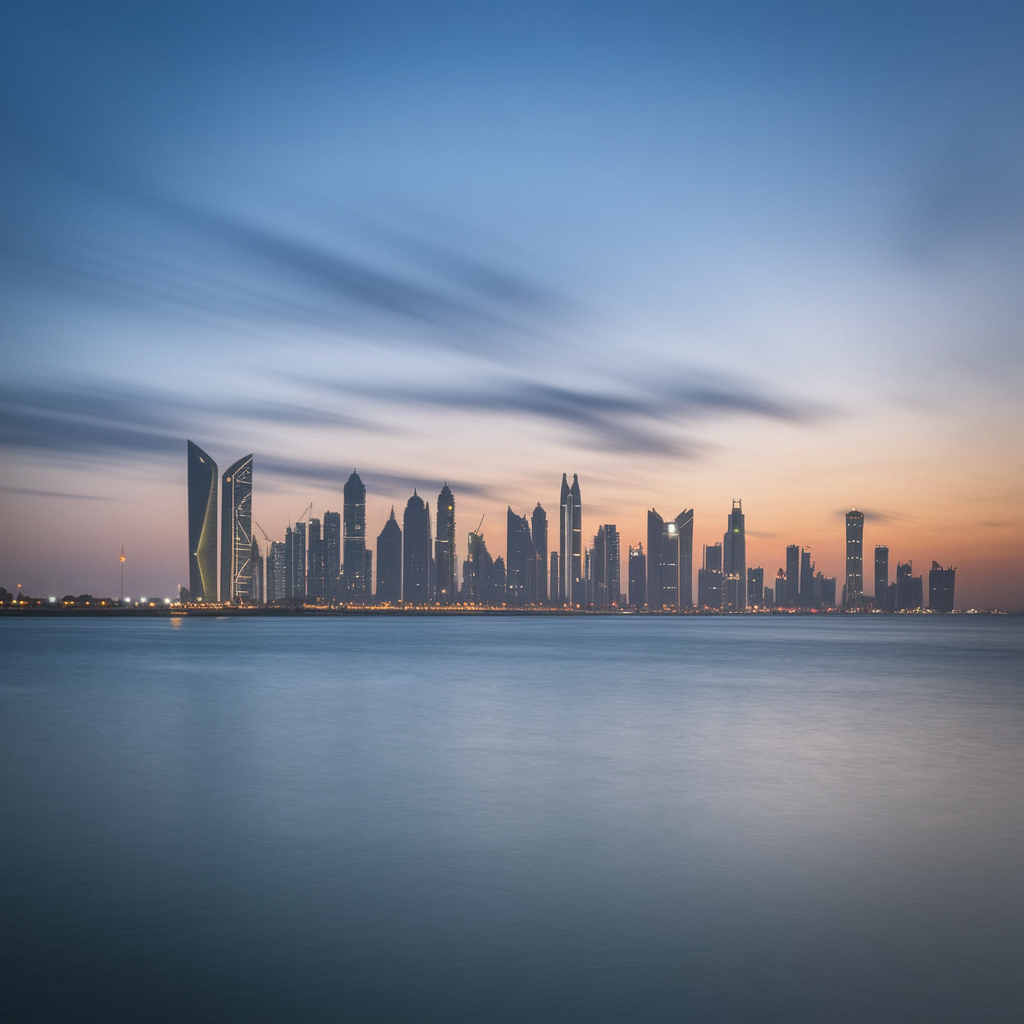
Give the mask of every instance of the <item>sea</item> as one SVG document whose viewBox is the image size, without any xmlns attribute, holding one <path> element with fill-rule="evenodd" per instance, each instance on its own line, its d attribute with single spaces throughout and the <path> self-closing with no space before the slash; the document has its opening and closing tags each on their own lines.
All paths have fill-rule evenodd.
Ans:
<svg viewBox="0 0 1024 1024">
<path fill-rule="evenodd" d="M 0 619 L 0 1016 L 4 1021 L 873 1022 L 1015 1022 L 1024 1020 L 1024 618 L 1004 616 L 505 616 Z"/>
</svg>

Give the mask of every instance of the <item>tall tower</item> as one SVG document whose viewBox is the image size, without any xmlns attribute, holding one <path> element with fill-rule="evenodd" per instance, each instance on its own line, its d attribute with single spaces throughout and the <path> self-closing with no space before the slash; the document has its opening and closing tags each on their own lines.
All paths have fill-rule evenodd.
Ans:
<svg viewBox="0 0 1024 1024">
<path fill-rule="evenodd" d="M 407 604 L 426 604 L 429 600 L 430 548 L 430 535 L 429 512 L 422 498 L 414 490 L 414 495 L 408 500 L 403 517 L 403 583 L 402 592 L 403 602 Z"/>
<path fill-rule="evenodd" d="M 338 602 L 342 597 L 340 586 L 341 550 L 341 517 L 338 512 L 326 511 L 323 518 L 324 597 L 331 602 Z"/>
<path fill-rule="evenodd" d="M 582 552 L 582 522 L 580 489 L 577 475 L 574 474 L 572 486 L 568 485 L 566 473 L 563 477 L 560 498 L 560 576 L 558 597 L 561 602 L 572 605 L 581 604 L 583 599 L 582 588 L 583 575 Z"/>
<path fill-rule="evenodd" d="M 443 605 L 453 603 L 457 597 L 457 583 L 455 573 L 456 549 L 455 518 L 455 501 L 451 490 L 446 481 L 437 498 L 435 552 L 436 574 L 436 600 Z"/>
<path fill-rule="evenodd" d="M 784 599 L 776 602 L 785 606 L 793 608 L 797 607 L 799 603 L 799 575 L 801 552 L 799 545 L 788 545 L 786 551 L 786 591 Z"/>
<path fill-rule="evenodd" d="M 748 602 L 745 539 L 745 518 L 743 513 L 741 500 L 734 499 L 727 523 L 727 528 L 723 540 L 723 573 L 726 578 L 737 577 L 735 584 L 735 610 L 746 609 Z"/>
<path fill-rule="evenodd" d="M 889 562 L 889 550 L 888 546 L 877 545 L 874 550 L 874 581 L 875 610 L 884 611 L 888 610 Z"/>
<path fill-rule="evenodd" d="M 188 486 L 189 574 L 190 583 L 189 588 L 193 601 L 215 602 L 218 596 L 217 575 L 217 495 L 218 467 L 210 456 L 192 442 L 187 441 Z"/>
<path fill-rule="evenodd" d="M 364 598 L 368 589 L 365 576 L 366 556 L 366 488 L 354 469 L 343 489 L 344 500 L 343 573 L 345 596 L 350 600 L 360 601 Z"/>
<path fill-rule="evenodd" d="M 536 554 L 527 517 L 515 514 L 509 506 L 507 510 L 506 597 L 508 605 L 524 606 L 535 602 Z"/>
<path fill-rule="evenodd" d="M 222 477 L 220 602 L 254 601 L 252 549 L 252 494 L 253 458 L 251 454 L 240 459 L 227 469 Z"/>
<path fill-rule="evenodd" d="M 854 509 L 846 514 L 846 583 L 844 589 L 844 607 L 856 607 L 863 592 L 863 541 L 864 513 Z"/>
<path fill-rule="evenodd" d="M 379 604 L 387 603 L 396 604 L 401 600 L 402 590 L 402 531 L 398 524 L 392 507 L 390 516 L 377 539 L 377 588 L 376 599 Z"/>
<path fill-rule="evenodd" d="M 536 570 L 535 599 L 538 603 L 545 604 L 548 600 L 548 542 L 547 538 L 548 526 L 546 512 L 538 502 L 532 514 L 531 522 L 533 543 L 536 554 Z"/>
</svg>

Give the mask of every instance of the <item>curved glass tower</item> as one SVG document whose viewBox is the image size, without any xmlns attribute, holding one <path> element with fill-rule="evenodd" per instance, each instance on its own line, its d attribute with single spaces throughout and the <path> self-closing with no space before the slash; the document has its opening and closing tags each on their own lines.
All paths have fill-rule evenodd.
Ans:
<svg viewBox="0 0 1024 1024">
<path fill-rule="evenodd" d="M 218 596 L 217 577 L 217 493 L 218 471 L 216 464 L 209 455 L 192 442 L 187 441 L 188 479 L 189 585 L 192 600 L 215 602 Z"/>
<path fill-rule="evenodd" d="M 241 601 L 253 601 L 252 525 L 252 497 L 253 457 L 251 454 L 238 460 L 224 472 L 222 483 L 222 503 L 220 600 L 224 602 Z"/>
</svg>

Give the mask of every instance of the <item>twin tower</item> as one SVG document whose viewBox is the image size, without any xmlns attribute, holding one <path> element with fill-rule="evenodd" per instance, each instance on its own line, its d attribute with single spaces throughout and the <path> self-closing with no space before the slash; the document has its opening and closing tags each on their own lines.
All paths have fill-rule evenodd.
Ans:
<svg viewBox="0 0 1024 1024">
<path fill-rule="evenodd" d="M 252 498 L 253 458 L 251 454 L 236 461 L 224 473 L 221 482 L 220 561 L 220 585 L 218 589 L 218 467 L 210 455 L 188 440 L 188 522 L 189 544 L 189 591 L 191 600 L 206 602 L 252 601 L 257 598 L 255 564 L 258 553 L 254 549 L 252 534 Z"/>
</svg>

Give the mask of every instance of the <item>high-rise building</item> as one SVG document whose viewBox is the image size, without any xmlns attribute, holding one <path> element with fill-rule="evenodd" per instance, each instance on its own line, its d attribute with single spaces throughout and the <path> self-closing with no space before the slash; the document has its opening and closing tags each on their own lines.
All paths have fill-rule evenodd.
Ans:
<svg viewBox="0 0 1024 1024">
<path fill-rule="evenodd" d="M 264 560 L 257 541 L 254 537 L 251 548 L 252 578 L 252 601 L 258 605 L 263 605 L 265 601 L 264 578 Z"/>
<path fill-rule="evenodd" d="M 346 600 L 359 602 L 365 598 L 367 590 L 367 581 L 365 577 L 366 525 L 366 488 L 354 469 L 343 488 L 343 570 L 342 574 L 343 588 Z"/>
<path fill-rule="evenodd" d="M 877 545 L 874 550 L 874 597 L 876 610 L 889 611 L 887 600 L 889 583 L 889 550 L 887 546 Z"/>
<path fill-rule="evenodd" d="M 507 569 L 506 600 L 509 605 L 518 606 L 526 606 L 535 602 L 536 554 L 527 517 L 516 515 L 508 506 L 507 513 Z"/>
<path fill-rule="evenodd" d="M 300 521 L 295 523 L 294 527 L 290 526 L 286 528 L 285 540 L 286 558 L 286 583 L 287 597 L 293 600 L 304 601 L 306 596 L 306 523 Z"/>
<path fill-rule="evenodd" d="M 267 558 L 267 599 L 268 603 L 286 599 L 288 595 L 288 573 L 287 569 L 288 555 L 286 543 L 276 541 L 271 543 Z"/>
<path fill-rule="evenodd" d="M 745 540 L 745 519 L 742 509 L 742 501 L 734 499 L 727 523 L 727 527 L 723 540 L 723 573 L 726 578 L 735 577 L 734 594 L 729 594 L 725 603 L 732 610 L 743 610 L 748 605 L 747 588 L 747 574 Z"/>
<path fill-rule="evenodd" d="M 648 511 L 647 548 L 647 610 L 659 610 L 666 608 L 677 610 L 691 607 L 693 603 L 692 580 L 693 509 L 684 510 L 667 523 L 654 509 Z"/>
<path fill-rule="evenodd" d="M 806 609 L 815 608 L 814 582 L 815 574 L 815 566 L 811 559 L 811 552 L 805 549 L 801 551 L 799 606 Z"/>
<path fill-rule="evenodd" d="M 536 553 L 535 564 L 535 583 L 534 587 L 536 603 L 545 604 L 548 600 L 548 525 L 546 513 L 539 501 L 532 513 L 531 521 L 533 546 Z"/>
<path fill-rule="evenodd" d="M 446 481 L 438 495 L 436 515 L 435 563 L 436 569 L 435 593 L 437 602 L 441 604 L 450 604 L 457 600 L 456 557 L 455 507 L 454 497 Z"/>
<path fill-rule="evenodd" d="M 225 472 L 222 479 L 220 600 L 224 603 L 252 601 L 252 502 L 253 458 L 251 454 L 233 463 Z"/>
<path fill-rule="evenodd" d="M 850 608 L 858 606 L 863 592 L 863 541 L 864 513 L 854 509 L 846 514 L 846 582 L 844 588 L 844 606 Z"/>
<path fill-rule="evenodd" d="M 342 596 L 340 586 L 341 576 L 341 516 L 339 512 L 326 511 L 323 518 L 323 537 L 324 597 L 332 603 L 340 601 Z"/>
<path fill-rule="evenodd" d="M 413 495 L 408 501 L 403 516 L 403 602 L 407 604 L 427 604 L 430 600 L 429 586 L 430 568 L 430 532 L 429 509 L 415 490 Z"/>
<path fill-rule="evenodd" d="M 760 607 L 765 605 L 764 592 L 764 568 L 759 566 L 753 567 L 747 569 L 747 591 L 748 607 Z"/>
<path fill-rule="evenodd" d="M 368 601 L 373 598 L 373 587 L 372 583 L 373 577 L 373 552 L 368 548 L 365 553 L 365 573 L 364 578 L 366 582 L 365 598 Z"/>
<path fill-rule="evenodd" d="M 377 585 L 376 600 L 378 604 L 398 604 L 402 597 L 402 529 L 398 526 L 393 506 L 389 518 L 377 539 Z"/>
<path fill-rule="evenodd" d="M 612 524 L 603 524 L 594 539 L 591 560 L 591 572 L 592 592 L 590 601 L 595 608 L 606 609 L 619 606 L 621 599 L 620 539 L 616 526 Z"/>
<path fill-rule="evenodd" d="M 567 481 L 567 475 L 563 474 L 560 498 L 560 579 L 558 600 L 565 604 L 578 605 L 583 602 L 582 526 L 581 499 L 578 478 L 575 473 L 571 487 Z"/>
<path fill-rule="evenodd" d="M 788 545 L 786 551 L 786 572 L 785 605 L 791 608 L 799 607 L 799 577 L 801 550 L 798 545 Z M 777 601 L 779 595 L 777 590 Z"/>
<path fill-rule="evenodd" d="M 920 610 L 923 606 L 923 579 L 919 576 L 913 576 L 912 560 L 905 563 L 898 563 L 896 571 L 896 609 L 902 611 Z"/>
<path fill-rule="evenodd" d="M 550 567 L 549 584 L 549 599 L 552 604 L 557 604 L 559 600 L 560 570 L 559 561 L 559 552 L 556 550 L 552 550 L 549 556 Z"/>
<path fill-rule="evenodd" d="M 775 592 L 774 588 L 765 586 L 763 593 L 763 607 L 768 608 L 773 608 L 775 605 Z"/>
<path fill-rule="evenodd" d="M 929 607 L 932 611 L 946 613 L 952 612 L 954 608 L 954 594 L 956 566 L 944 567 L 934 560 L 929 575 Z"/>
<path fill-rule="evenodd" d="M 502 562 L 501 581 L 496 580 L 495 568 L 496 560 L 492 559 L 487 549 L 483 533 L 474 531 L 468 534 L 467 560 L 464 564 L 464 601 L 473 604 L 489 604 L 496 603 L 499 581 L 503 592 L 505 581 L 504 562 Z"/>
<path fill-rule="evenodd" d="M 646 607 L 647 587 L 647 579 L 646 558 L 642 543 L 638 543 L 636 548 L 630 546 L 628 550 L 628 599 L 630 607 L 640 611 Z"/>
<path fill-rule="evenodd" d="M 698 572 L 698 607 L 717 610 L 722 608 L 724 603 L 724 575 L 722 570 L 723 560 L 723 546 L 719 544 L 705 545 L 703 551 L 703 566 Z"/>
<path fill-rule="evenodd" d="M 192 442 L 187 441 L 188 490 L 189 574 L 191 601 L 216 602 L 218 598 L 217 573 L 217 497 L 218 469 L 211 457 Z"/>
<path fill-rule="evenodd" d="M 319 601 L 328 596 L 325 592 L 324 558 L 323 541 L 321 535 L 321 523 L 318 518 L 312 517 L 308 520 L 307 531 L 307 596 L 310 600 Z"/>
</svg>

